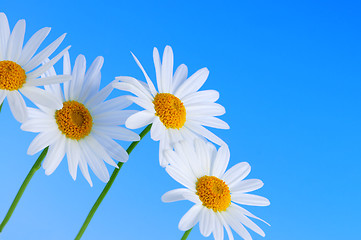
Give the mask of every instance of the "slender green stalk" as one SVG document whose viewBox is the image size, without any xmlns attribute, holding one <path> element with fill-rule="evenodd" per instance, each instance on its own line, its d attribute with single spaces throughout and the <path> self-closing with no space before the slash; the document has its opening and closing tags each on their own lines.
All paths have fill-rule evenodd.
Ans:
<svg viewBox="0 0 361 240">
<path fill-rule="evenodd" d="M 110 178 L 110 179 L 94 204 L 87 217 L 77 235 L 75 239 L 76 240 L 82 239 L 81 238 L 90 222 L 96 211 L 106 195 L 111 187 L 120 170 L 124 163 L 120 162 L 117 164 L 119 168 L 116 168 L 113 172 Z M 140 141 L 150 130 L 151 129 L 151 125 L 150 123 L 140 134 L 140 140 L 132 142 L 128 149 L 126 150 L 128 154 L 130 154 Z"/>
<path fill-rule="evenodd" d="M 48 147 L 46 147 L 42 152 L 32 167 L 24 181 L 21 186 L 10 207 L 5 217 L 0 226 L 0 231 L 1 233 L 3 229 L 11 217 L 15 209 L 25 190 L 28 184 L 37 170 L 39 170 L 41 166 L 41 164 L 47 153 L 48 149 Z"/>
<path fill-rule="evenodd" d="M 186 240 L 188 236 L 192 230 L 194 228 L 192 228 L 190 229 L 185 232 L 184 233 L 184 234 L 181 239 L 182 240 Z"/>
<path fill-rule="evenodd" d="M 0 106 L 0 113 L 3 105 L 3 101 Z"/>
</svg>

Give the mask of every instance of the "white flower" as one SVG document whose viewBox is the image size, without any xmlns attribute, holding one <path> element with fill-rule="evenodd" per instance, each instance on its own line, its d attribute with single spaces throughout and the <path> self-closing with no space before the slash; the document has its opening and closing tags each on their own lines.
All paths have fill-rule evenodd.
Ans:
<svg viewBox="0 0 361 240">
<path fill-rule="evenodd" d="M 212 233 L 216 240 L 223 239 L 224 227 L 228 235 L 229 239 L 233 239 L 231 228 L 243 238 L 248 240 L 252 238 L 244 226 L 249 228 L 262 236 L 265 236 L 264 232 L 253 222 L 247 217 L 252 217 L 261 220 L 235 203 L 256 206 L 266 206 L 270 204 L 266 198 L 247 193 L 258 189 L 263 186 L 263 181 L 256 179 L 243 180 L 250 173 L 250 165 L 245 162 L 239 163 L 226 171 L 229 160 L 230 154 L 227 146 L 223 146 L 217 151 L 213 144 L 205 142 L 199 139 L 191 143 L 187 142 L 181 142 L 175 145 L 175 151 L 169 150 L 165 152 L 165 157 L 170 163 L 165 169 L 171 177 L 186 187 L 170 191 L 162 196 L 162 202 L 171 202 L 183 200 L 188 200 L 196 204 L 182 217 L 179 223 L 179 229 L 183 231 L 189 230 L 199 222 L 199 226 L 201 234 L 207 237 Z"/>
<path fill-rule="evenodd" d="M 33 35 L 23 48 L 25 29 L 25 20 L 19 20 L 10 35 L 10 30 L 7 18 L 4 13 L 0 13 L 0 105 L 7 98 L 11 111 L 17 121 L 22 122 L 26 119 L 27 115 L 25 102 L 19 91 L 34 103 L 41 102 L 50 107 L 61 107 L 60 103 L 48 96 L 44 90 L 35 86 L 43 86 L 49 84 L 64 82 L 70 79 L 70 76 L 61 75 L 57 76 L 52 76 L 45 78 L 38 78 L 51 67 L 63 56 L 70 46 L 65 49 L 52 59 L 42 66 L 38 67 L 44 61 L 56 50 L 63 40 L 66 34 L 64 34 L 35 56 L 33 56 L 50 31 L 50 27 L 42 28 Z"/>
<path fill-rule="evenodd" d="M 92 182 L 88 170 L 87 163 L 98 178 L 104 182 L 109 181 L 109 174 L 103 160 L 116 168 L 117 166 L 113 159 L 123 162 L 128 161 L 128 154 L 118 143 L 113 140 L 136 141 L 140 140 L 139 136 L 135 133 L 127 129 L 117 126 L 124 124 L 126 119 L 137 111 L 131 110 L 121 110 L 133 103 L 123 96 L 104 101 L 113 90 L 112 83 L 111 83 L 99 91 L 101 76 L 101 68 L 103 64 L 103 57 L 97 57 L 86 73 L 86 61 L 84 55 L 79 55 L 76 60 L 72 73 L 70 63 L 69 54 L 64 55 L 64 74 L 72 74 L 72 80 L 65 83 L 63 92 L 59 84 L 45 86 L 45 90 L 53 96 L 53 98 L 62 103 L 62 107 L 58 109 L 45 107 L 43 102 L 36 103 L 40 109 L 28 108 L 29 118 L 22 124 L 21 129 L 32 132 L 41 132 L 34 139 L 30 145 L 28 150 L 28 154 L 32 155 L 49 146 L 48 153 L 44 161 L 43 166 L 47 175 L 51 175 L 58 166 L 66 154 L 68 162 L 69 171 L 74 180 L 76 179 L 78 164 L 84 176 L 92 187 Z M 53 68 L 51 72 L 47 72 L 47 75 L 55 76 L 55 72 Z"/>
<path fill-rule="evenodd" d="M 130 77 L 116 77 L 120 82 L 114 84 L 114 87 L 122 90 L 129 91 L 138 97 L 129 97 L 133 102 L 145 109 L 131 116 L 126 122 L 126 126 L 131 129 L 139 128 L 152 123 L 151 134 L 151 138 L 156 141 L 160 140 L 159 156 L 160 158 L 160 165 L 164 167 L 167 163 L 163 156 L 164 149 L 171 149 L 174 144 L 182 140 L 191 140 L 197 137 L 204 137 L 219 145 L 225 144 L 222 140 L 203 126 L 224 129 L 229 129 L 228 124 L 221 120 L 215 117 L 225 114 L 224 107 L 214 102 L 219 98 L 219 93 L 214 90 L 210 90 L 198 91 L 205 82 L 209 74 L 208 68 L 203 68 L 199 70 L 187 79 L 188 71 L 186 65 L 182 64 L 178 68 L 173 76 L 173 52 L 170 46 L 165 47 L 162 64 L 157 48 L 154 48 L 153 55 L 157 79 L 158 91 L 155 88 L 152 82 L 136 57 L 133 55 L 138 65 L 142 70 L 148 84 Z"/>
</svg>

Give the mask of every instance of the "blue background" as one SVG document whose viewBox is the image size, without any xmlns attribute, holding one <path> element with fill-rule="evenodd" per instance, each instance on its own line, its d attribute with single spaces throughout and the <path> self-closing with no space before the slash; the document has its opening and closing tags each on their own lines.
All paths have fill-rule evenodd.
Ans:
<svg viewBox="0 0 361 240">
<path fill-rule="evenodd" d="M 108 84 L 115 76 L 129 75 L 144 79 L 128 51 L 134 51 L 154 81 L 155 77 L 151 51 L 155 45 L 162 52 L 167 43 L 173 47 L 176 65 L 187 63 L 190 73 L 207 66 L 211 75 L 202 89 L 217 89 L 221 95 L 219 103 L 226 107 L 227 113 L 222 118 L 231 125 L 231 130 L 213 130 L 230 145 L 231 157 L 230 166 L 242 161 L 248 161 L 253 168 L 249 178 L 261 178 L 266 186 L 255 192 L 270 199 L 271 207 L 246 207 L 252 212 L 272 224 L 271 228 L 256 220 L 266 233 L 266 239 L 284 240 L 325 239 L 361 239 L 361 206 L 360 176 L 361 166 L 361 97 L 361 61 L 361 1 L 129 1 L 74 1 L 64 0 L 56 3 L 52 1 L 1 1 L 1 11 L 6 12 L 12 29 L 18 19 L 27 19 L 26 40 L 41 27 L 50 26 L 52 30 L 43 47 L 64 32 L 69 33 L 61 46 L 73 45 L 70 52 L 73 63 L 77 54 L 83 53 L 90 64 L 97 55 L 105 56 L 102 85 Z M 152 141 L 148 135 L 135 149 L 85 233 L 83 239 L 180 239 L 182 233 L 177 228 L 179 220 L 192 204 L 188 202 L 163 204 L 160 200 L 162 193 L 181 186 L 170 178 L 158 164 L 158 143 Z M 46 176 L 42 168 L 34 176 L 10 221 L 0 236 L 1 240 L 22 239 L 73 239 L 95 200 L 105 185 L 93 175 L 94 188 L 90 187 L 79 172 L 75 183 L 69 174 L 64 160 L 52 176 Z M 26 151 L 35 134 L 22 132 L 18 123 L 14 120 L 6 103 L 0 115 L 0 219 L 4 216 L 22 182 L 37 156 L 27 156 Z M 202 239 L 197 226 L 188 239 Z M 116 90 L 112 96 L 124 94 Z M 254 239 L 264 239 L 253 233 Z M 57 69 L 61 69 L 61 64 L 56 64 Z M 123 142 L 125 148 L 129 145 Z"/>
</svg>

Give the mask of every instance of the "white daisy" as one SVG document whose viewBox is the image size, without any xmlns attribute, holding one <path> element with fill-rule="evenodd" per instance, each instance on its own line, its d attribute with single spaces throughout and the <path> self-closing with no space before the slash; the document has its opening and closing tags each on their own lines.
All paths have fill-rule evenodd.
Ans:
<svg viewBox="0 0 361 240">
<path fill-rule="evenodd" d="M 163 156 L 164 150 L 172 147 L 175 143 L 185 139 L 189 140 L 199 136 L 204 137 L 219 145 L 225 144 L 222 140 L 203 126 L 224 129 L 229 129 L 228 124 L 221 120 L 215 117 L 225 114 L 224 107 L 214 102 L 219 98 L 219 92 L 212 90 L 198 91 L 205 82 L 209 74 L 208 68 L 203 68 L 199 70 L 187 79 L 188 71 L 186 65 L 182 64 L 178 68 L 173 76 L 173 52 L 170 46 L 165 47 L 162 64 L 157 48 L 154 48 L 153 55 L 157 80 L 158 92 L 137 58 L 133 55 L 138 65 L 141 69 L 148 83 L 146 84 L 131 77 L 116 77 L 120 82 L 114 84 L 115 88 L 133 93 L 137 97 L 129 97 L 133 102 L 145 109 L 131 116 L 126 122 L 126 126 L 131 129 L 139 128 L 152 123 L 151 134 L 152 139 L 156 141 L 160 140 L 159 156 L 160 158 L 160 165 L 164 167 L 167 163 Z"/>
<path fill-rule="evenodd" d="M 53 96 L 56 100 L 61 102 L 63 106 L 58 109 L 54 108 L 45 107 L 42 101 L 36 104 L 40 109 L 28 108 L 29 116 L 27 120 L 22 124 L 21 129 L 32 132 L 41 132 L 34 139 L 30 145 L 28 150 L 28 154 L 32 155 L 49 146 L 48 154 L 44 160 L 43 165 L 46 174 L 49 175 L 56 169 L 66 154 L 67 156 L 69 172 L 75 181 L 76 177 L 78 164 L 85 178 L 92 187 L 92 182 L 88 170 L 87 163 L 98 178 L 104 182 L 109 181 L 109 173 L 103 161 L 117 168 L 117 166 L 113 159 L 123 162 L 128 161 L 128 154 L 114 139 L 128 141 L 136 141 L 140 140 L 139 136 L 135 133 L 127 129 L 117 126 L 124 124 L 126 119 L 137 111 L 131 110 L 121 110 L 133 103 L 124 96 L 105 101 L 111 92 L 113 88 L 111 83 L 99 91 L 101 76 L 101 68 L 103 64 L 103 57 L 97 57 L 86 73 L 86 61 L 84 55 L 79 55 L 76 60 L 72 73 L 70 63 L 69 54 L 64 55 L 64 74 L 72 74 L 72 80 L 65 83 L 63 92 L 59 84 L 45 86 L 45 90 Z M 52 68 L 52 72 L 48 72 L 46 77 L 51 76 L 55 76 L 55 72 Z"/>
<path fill-rule="evenodd" d="M 256 179 L 243 180 L 250 173 L 250 165 L 245 162 L 239 163 L 226 171 L 229 160 L 230 154 L 227 146 L 223 146 L 217 151 L 213 144 L 205 142 L 199 139 L 191 143 L 187 142 L 181 142 L 175 145 L 175 151 L 169 150 L 165 152 L 165 157 L 170 163 L 165 169 L 171 177 L 186 187 L 169 191 L 162 196 L 162 202 L 171 202 L 183 200 L 188 200 L 196 204 L 182 217 L 179 223 L 179 229 L 183 231 L 189 230 L 199 222 L 200 233 L 207 238 L 212 232 L 215 240 L 224 239 L 223 232 L 225 227 L 229 239 L 233 240 L 233 236 L 231 228 L 244 239 L 252 239 L 244 225 L 262 236 L 266 234 L 253 222 L 247 217 L 252 217 L 261 220 L 237 204 L 257 206 L 266 206 L 270 204 L 266 198 L 259 196 L 247 193 L 258 189 L 263 186 L 263 181 Z"/>
<path fill-rule="evenodd" d="M 33 35 L 23 48 L 25 29 L 25 20 L 19 20 L 11 33 L 6 15 L 0 12 L 0 105 L 7 98 L 11 111 L 17 121 L 22 122 L 26 119 L 27 114 L 25 101 L 19 92 L 35 103 L 40 102 L 49 107 L 61 107 L 61 103 L 56 101 L 43 90 L 36 87 L 50 84 L 64 82 L 70 79 L 70 76 L 61 75 L 55 76 L 50 76 L 46 78 L 38 78 L 51 67 L 63 56 L 70 46 L 65 49 L 52 59 L 42 66 L 38 67 L 44 61 L 56 50 L 63 40 L 66 34 L 64 34 L 35 56 L 33 56 L 50 31 L 50 27 L 42 28 Z"/>
</svg>

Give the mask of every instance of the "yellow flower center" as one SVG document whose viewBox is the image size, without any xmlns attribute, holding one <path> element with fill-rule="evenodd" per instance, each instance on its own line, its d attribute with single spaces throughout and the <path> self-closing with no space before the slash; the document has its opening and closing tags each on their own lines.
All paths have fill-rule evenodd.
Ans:
<svg viewBox="0 0 361 240">
<path fill-rule="evenodd" d="M 178 129 L 182 128 L 186 120 L 186 110 L 183 104 L 180 99 L 173 95 L 169 93 L 158 93 L 154 98 L 153 103 L 155 108 L 156 114 L 167 129 L 168 128 Z"/>
<path fill-rule="evenodd" d="M 56 122 L 60 131 L 67 137 L 75 140 L 79 140 L 87 136 L 91 131 L 93 123 L 92 121 L 92 117 L 89 111 L 83 104 L 76 101 L 68 101 L 63 103 L 63 108 L 55 112 L 55 116 Z"/>
<path fill-rule="evenodd" d="M 26 81 L 26 76 L 25 71 L 21 66 L 16 63 L 12 61 L 8 61 L 4 60 L 6 61 L 0 61 L 0 89 L 4 90 L 8 90 L 11 91 L 20 89 Z"/>
<path fill-rule="evenodd" d="M 231 196 L 229 188 L 224 181 L 216 177 L 212 176 L 204 176 L 199 178 L 196 184 L 196 190 L 197 190 L 196 194 L 198 195 L 204 206 L 210 209 L 213 209 L 214 212 L 219 212 L 224 211 L 230 206 L 231 202 Z"/>
</svg>

